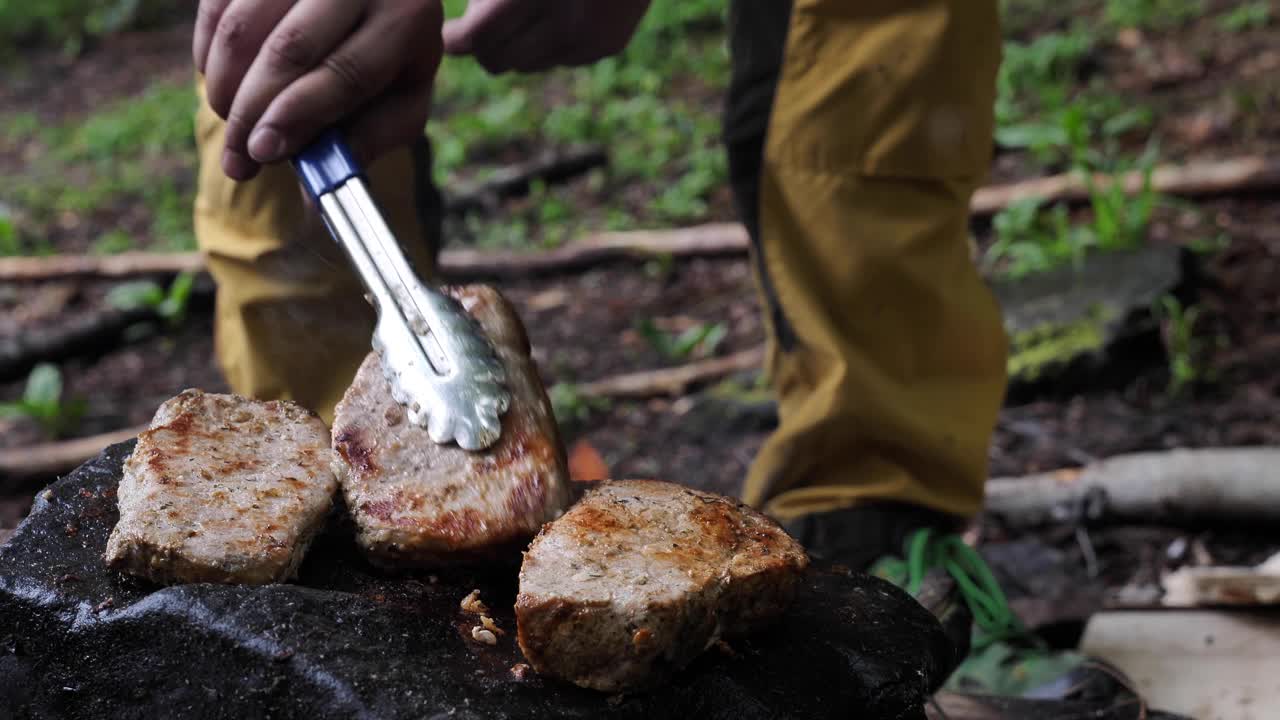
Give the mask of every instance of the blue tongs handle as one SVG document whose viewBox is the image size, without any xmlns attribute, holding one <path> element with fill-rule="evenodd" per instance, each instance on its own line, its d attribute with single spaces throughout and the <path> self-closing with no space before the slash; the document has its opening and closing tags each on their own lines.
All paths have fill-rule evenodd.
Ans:
<svg viewBox="0 0 1280 720">
<path fill-rule="evenodd" d="M 318 201 L 320 197 L 333 191 L 354 177 L 361 177 L 365 173 L 357 162 L 341 132 L 335 128 L 330 128 L 324 132 L 295 156 L 292 162 L 306 189 Z"/>
</svg>

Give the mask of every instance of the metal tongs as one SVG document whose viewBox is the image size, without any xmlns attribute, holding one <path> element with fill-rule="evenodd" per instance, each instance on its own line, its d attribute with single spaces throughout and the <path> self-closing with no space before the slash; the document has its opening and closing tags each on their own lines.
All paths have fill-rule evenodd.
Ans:
<svg viewBox="0 0 1280 720">
<path fill-rule="evenodd" d="M 511 405 L 504 368 L 483 329 L 454 299 L 423 282 L 414 272 L 365 185 L 363 173 L 338 130 L 328 130 L 294 158 L 293 164 L 304 185 L 318 203 L 327 227 L 349 257 L 379 318 L 371 340 L 396 401 L 406 408 L 410 422 L 425 428 L 433 442 L 444 444 L 454 440 L 465 450 L 480 450 L 491 446 L 501 436 L 501 416 Z"/>
</svg>

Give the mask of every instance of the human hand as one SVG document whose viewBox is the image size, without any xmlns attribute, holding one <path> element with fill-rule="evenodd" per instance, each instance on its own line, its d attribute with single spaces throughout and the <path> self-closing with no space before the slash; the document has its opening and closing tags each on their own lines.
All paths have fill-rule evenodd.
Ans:
<svg viewBox="0 0 1280 720">
<path fill-rule="evenodd" d="M 209 106 L 227 122 L 222 169 L 233 180 L 250 180 L 264 165 L 291 157 L 326 128 L 341 122 L 355 153 L 365 163 L 421 134 L 429 113 L 432 82 L 442 54 L 441 37 L 443 10 L 439 0 L 200 0 L 193 42 L 194 65 L 204 74 Z"/>
<path fill-rule="evenodd" d="M 554 0 L 469 0 L 463 17 L 447 21 L 443 28 L 445 52 L 454 55 L 472 55 L 488 71 L 495 74 L 508 71 L 537 72 L 560 66 L 571 66 L 588 64 L 618 53 L 625 47 L 648 8 L 651 0 Z"/>
</svg>

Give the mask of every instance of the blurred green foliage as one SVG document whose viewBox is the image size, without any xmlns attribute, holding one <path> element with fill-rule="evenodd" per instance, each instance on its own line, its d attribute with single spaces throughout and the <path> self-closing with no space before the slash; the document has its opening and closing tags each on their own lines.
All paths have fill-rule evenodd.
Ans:
<svg viewBox="0 0 1280 720">
<path fill-rule="evenodd" d="M 481 245 L 522 245 L 535 230 L 547 246 L 587 229 L 619 229 L 641 224 L 666 225 L 693 222 L 706 215 L 713 194 L 725 184 L 728 169 L 720 142 L 719 100 L 730 77 L 722 0 L 655 0 L 634 39 L 621 54 L 584 68 L 568 68 L 532 75 L 508 74 L 492 76 L 470 58 L 446 57 L 437 78 L 435 110 L 427 131 L 435 146 L 437 180 L 447 188 L 464 176 L 479 177 L 490 164 L 500 164 L 505 149 L 527 145 L 601 143 L 608 147 L 610 159 L 606 175 L 588 194 L 600 207 L 584 208 L 581 194 L 571 196 L 566 188 L 548 188 L 510 218 L 487 219 L 464 228 Z M 449 16 L 461 14 L 466 2 L 446 1 Z M 618 187 L 642 188 L 624 200 Z"/>
<path fill-rule="evenodd" d="M 61 372 L 57 366 L 49 363 L 42 363 L 35 366 L 29 374 L 22 397 L 16 401 L 0 403 L 0 418 L 26 417 L 38 423 L 47 435 L 55 438 L 60 437 L 73 430 L 85 411 L 86 403 L 80 398 L 69 400 L 63 398 L 63 380 Z"/>
<path fill-rule="evenodd" d="M 70 54 L 79 52 L 86 40 L 126 29 L 142 26 L 168 15 L 182 5 L 171 0 L 0 0 L 0 56 L 10 53 L 20 45 L 39 43 L 57 45 Z"/>
<path fill-rule="evenodd" d="M 87 117 L 45 127 L 23 115 L 2 124 L 9 142 L 38 147 L 22 176 L 0 177 L 0 199 L 22 209 L 23 223 L 16 228 L 15 250 L 34 254 L 39 243 L 46 241 L 64 215 L 86 215 L 115 208 L 144 207 L 149 217 L 150 247 L 162 250 L 194 249 L 192 225 L 192 176 L 195 163 L 194 132 L 195 90 L 188 84 L 156 83 L 137 96 L 116 101 Z M 105 227 L 91 249 L 96 252 L 119 252 L 136 248 L 131 236 L 121 228 Z"/>
</svg>

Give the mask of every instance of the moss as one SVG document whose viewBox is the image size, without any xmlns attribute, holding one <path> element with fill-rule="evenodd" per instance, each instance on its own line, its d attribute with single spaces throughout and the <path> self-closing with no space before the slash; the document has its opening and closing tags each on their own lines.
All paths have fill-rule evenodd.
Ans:
<svg viewBox="0 0 1280 720">
<path fill-rule="evenodd" d="M 1071 323 L 1059 325 L 1048 324 L 1014 334 L 1007 370 L 1010 377 L 1018 377 L 1024 380 L 1037 380 L 1047 368 L 1065 363 L 1082 354 L 1102 351 L 1106 342 L 1108 325 L 1118 317 L 1114 310 L 1101 305 L 1094 305 L 1085 316 Z"/>
</svg>

